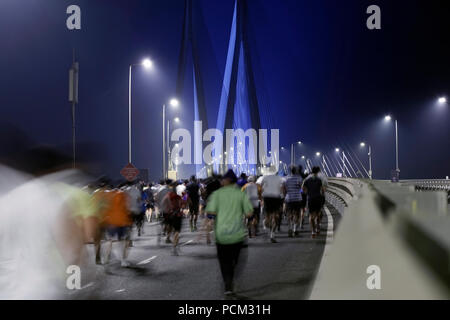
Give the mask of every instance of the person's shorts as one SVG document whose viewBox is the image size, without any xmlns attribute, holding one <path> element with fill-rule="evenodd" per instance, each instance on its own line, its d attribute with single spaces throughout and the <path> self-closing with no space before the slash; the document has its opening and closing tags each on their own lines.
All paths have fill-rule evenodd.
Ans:
<svg viewBox="0 0 450 320">
<path fill-rule="evenodd" d="M 302 199 L 300 202 L 300 208 L 302 209 L 306 208 L 307 202 L 307 200 L 306 199 Z"/>
<path fill-rule="evenodd" d="M 259 216 L 261 209 L 260 211 L 260 207 L 258 207 L 253 209 L 253 213 L 251 217 L 248 218 L 248 221 L 253 221 L 255 219 L 259 220 Z"/>
<path fill-rule="evenodd" d="M 323 208 L 324 204 L 325 206 L 326 200 L 325 196 L 321 196 L 322 206 Z"/>
<path fill-rule="evenodd" d="M 309 198 L 308 201 L 308 208 L 310 213 L 319 213 L 321 210 L 323 201 L 321 197 L 316 197 L 318 198 Z"/>
<path fill-rule="evenodd" d="M 266 197 L 262 200 L 264 200 L 264 206 L 266 214 L 270 214 L 278 212 L 281 208 L 283 204 L 283 202 L 281 198 L 276 198 Z"/>
<path fill-rule="evenodd" d="M 301 209 L 301 201 L 296 201 L 294 202 L 288 202 L 286 203 L 286 207 L 287 211 L 294 212 L 299 212 Z"/>
<path fill-rule="evenodd" d="M 170 223 L 170 215 L 168 213 L 164 212 L 162 214 L 163 219 L 162 220 L 162 224 L 167 225 Z"/>
<path fill-rule="evenodd" d="M 106 235 L 108 240 L 116 240 L 114 239 L 123 240 L 129 240 L 131 231 L 130 233 L 131 228 L 128 226 L 123 226 L 119 227 L 115 226 L 107 226 L 106 229 Z"/>
<path fill-rule="evenodd" d="M 171 227 L 172 227 L 175 232 L 180 232 L 181 230 L 182 221 L 182 217 L 181 216 L 173 215 L 169 218 L 169 223 Z"/>
<path fill-rule="evenodd" d="M 189 210 L 190 214 L 194 215 L 198 215 L 199 211 L 199 202 L 197 201 L 195 202 L 191 202 L 189 206 Z"/>
</svg>

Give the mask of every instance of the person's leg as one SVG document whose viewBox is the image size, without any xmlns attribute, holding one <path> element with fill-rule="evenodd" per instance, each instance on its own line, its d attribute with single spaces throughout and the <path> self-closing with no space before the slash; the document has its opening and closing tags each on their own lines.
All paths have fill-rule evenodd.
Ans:
<svg viewBox="0 0 450 320">
<path fill-rule="evenodd" d="M 196 211 L 194 217 L 194 231 L 197 231 L 197 225 L 198 215 L 198 211 Z"/>
<path fill-rule="evenodd" d="M 230 245 L 225 245 L 217 244 L 217 253 L 219 261 L 220 267 L 225 288 L 225 293 L 231 293 L 233 289 L 232 285 L 233 267 L 233 257 L 230 249 Z"/>
<path fill-rule="evenodd" d="M 102 235 L 103 233 L 101 228 L 99 228 L 96 232 L 95 234 L 94 241 L 95 256 L 95 260 L 96 264 L 101 264 L 101 241 Z"/>
<path fill-rule="evenodd" d="M 211 231 L 213 230 L 213 226 L 214 220 L 210 218 L 207 217 L 206 220 L 206 240 L 208 245 L 211 244 Z"/>
<path fill-rule="evenodd" d="M 303 225 L 305 212 L 305 208 L 303 207 L 301 208 L 300 217 L 300 229 L 303 229 Z"/>
<path fill-rule="evenodd" d="M 298 236 L 298 228 L 299 224 L 300 208 L 296 208 L 295 212 L 294 210 L 293 225 L 293 230 L 294 236 Z"/>
<path fill-rule="evenodd" d="M 190 228 L 191 232 L 195 231 L 194 230 L 193 220 L 194 220 L 192 209 L 192 207 L 189 214 Z"/>
<path fill-rule="evenodd" d="M 172 232 L 173 227 L 172 229 L 171 221 L 168 221 L 166 225 L 166 243 L 171 243 L 170 236 Z"/>
<path fill-rule="evenodd" d="M 113 241 L 111 238 L 108 242 L 108 244 L 106 248 L 105 260 L 105 264 L 109 263 L 112 250 Z"/>
<path fill-rule="evenodd" d="M 316 223 L 317 219 L 316 214 L 318 213 L 310 211 L 310 215 L 309 219 L 311 227 L 312 235 L 312 237 L 315 237 L 316 235 Z"/>
</svg>

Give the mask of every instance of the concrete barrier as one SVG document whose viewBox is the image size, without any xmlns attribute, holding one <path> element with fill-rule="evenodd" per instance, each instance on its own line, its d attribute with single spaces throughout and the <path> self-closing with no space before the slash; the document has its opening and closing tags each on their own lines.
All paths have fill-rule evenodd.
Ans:
<svg viewBox="0 0 450 320">
<path fill-rule="evenodd" d="M 329 179 L 333 183 L 347 186 L 348 191 L 353 188 L 353 196 L 348 205 L 327 255 L 323 257 L 321 266 L 309 299 L 450 299 L 450 265 L 449 261 L 450 245 L 449 232 L 450 228 L 448 216 L 432 211 L 439 210 L 439 196 L 427 195 L 423 197 L 409 188 L 378 181 L 364 182 L 353 179 Z M 380 279 L 380 289 L 374 288 L 376 278 Z"/>
</svg>

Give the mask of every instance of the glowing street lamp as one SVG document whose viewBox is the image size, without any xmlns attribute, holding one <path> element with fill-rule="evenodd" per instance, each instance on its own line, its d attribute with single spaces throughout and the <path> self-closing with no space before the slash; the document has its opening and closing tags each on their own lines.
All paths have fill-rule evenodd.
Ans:
<svg viewBox="0 0 450 320">
<path fill-rule="evenodd" d="M 171 106 L 176 108 L 177 107 L 179 106 L 179 102 L 176 98 L 172 98 L 169 103 L 170 103 Z"/>
<path fill-rule="evenodd" d="M 142 62 L 142 66 L 143 66 L 147 69 L 148 69 L 153 67 L 153 63 L 150 59 L 146 58 L 148 59 L 144 59 Z"/>
<path fill-rule="evenodd" d="M 438 103 L 441 105 L 446 104 L 447 102 L 447 101 L 446 97 L 441 97 L 438 99 Z"/>
</svg>

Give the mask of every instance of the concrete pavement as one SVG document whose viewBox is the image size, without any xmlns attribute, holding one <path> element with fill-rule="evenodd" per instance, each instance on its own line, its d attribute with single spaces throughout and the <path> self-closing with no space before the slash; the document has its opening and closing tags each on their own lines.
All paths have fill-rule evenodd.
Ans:
<svg viewBox="0 0 450 320">
<path fill-rule="evenodd" d="M 145 223 L 144 234 L 140 237 L 133 231 L 133 245 L 129 253 L 130 267 L 124 268 L 120 266 L 120 248 L 118 243 L 114 244 L 110 263 L 98 266 L 94 264 L 94 254 L 93 245 L 87 245 L 86 256 L 88 263 L 82 269 L 82 290 L 67 291 L 66 299 L 133 299 L 192 300 L 223 299 L 223 287 L 215 245 L 207 245 L 203 232 L 200 228 L 204 219 L 199 219 L 199 232 L 189 232 L 189 219 L 183 219 L 183 223 L 179 256 L 173 256 L 171 244 L 165 244 L 163 237 L 159 243 L 160 225 L 157 223 Z M 278 243 L 272 244 L 261 226 L 259 236 L 248 240 L 248 247 L 242 250 L 235 284 L 237 293 L 241 299 L 308 299 L 323 253 L 327 235 L 328 217 L 324 215 L 321 226 L 322 234 L 315 239 L 311 239 L 309 224 L 305 225 L 298 238 L 288 238 L 286 220 L 282 223 L 281 231 L 277 235 Z M 334 230 L 340 215 L 330 207 L 334 221 Z"/>
</svg>

